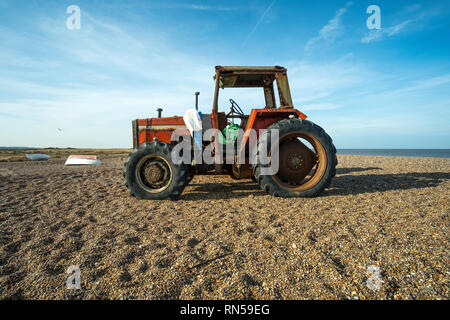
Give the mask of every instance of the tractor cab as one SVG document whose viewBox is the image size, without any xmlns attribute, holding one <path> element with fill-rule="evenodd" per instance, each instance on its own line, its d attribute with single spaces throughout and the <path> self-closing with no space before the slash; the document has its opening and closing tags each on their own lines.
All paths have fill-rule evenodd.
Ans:
<svg viewBox="0 0 450 320">
<path fill-rule="evenodd" d="M 286 68 L 278 66 L 270 67 L 245 67 L 215 66 L 216 73 L 214 77 L 215 83 L 215 88 L 212 115 L 217 115 L 215 129 L 223 130 L 222 126 L 227 123 L 227 120 L 237 118 L 241 120 L 241 128 L 246 130 L 250 115 L 246 115 L 235 100 L 230 99 L 230 109 L 227 113 L 218 111 L 218 100 L 220 89 L 231 88 L 261 88 L 265 99 L 265 109 L 276 109 L 277 105 L 275 97 L 274 83 L 276 79 L 278 94 L 280 99 L 279 103 L 280 109 L 292 109 L 293 106 L 287 78 Z"/>
<path fill-rule="evenodd" d="M 240 127 L 245 133 L 244 138 L 236 149 L 241 150 L 245 149 L 248 157 L 248 137 L 251 128 L 255 130 L 258 137 L 261 129 L 265 129 L 274 123 L 282 119 L 290 118 L 297 118 L 306 119 L 306 115 L 295 109 L 294 110 L 287 75 L 287 69 L 280 66 L 266 67 L 268 66 L 253 66 L 249 67 L 241 66 L 216 66 L 214 78 L 215 82 L 215 87 L 212 114 L 205 117 L 211 116 L 211 126 L 218 131 L 218 135 L 223 132 L 229 122 L 235 119 L 240 119 Z M 236 101 L 230 99 L 230 108 L 228 112 L 219 111 L 218 105 L 220 90 L 227 88 L 262 88 L 261 92 L 264 96 L 265 103 L 265 107 L 261 109 L 252 109 L 250 114 L 245 114 Z M 233 177 L 240 177 L 245 178 L 250 175 L 251 169 L 247 162 L 247 165 L 235 165 L 233 169 L 234 173 Z M 222 137 L 218 136 L 214 139 L 216 150 L 217 150 Z M 216 171 L 221 172 L 224 167 L 220 163 L 216 165 Z M 274 84 L 276 85 L 279 101 L 277 107 Z M 209 120 L 205 119 L 206 124 L 205 128 L 209 128 L 207 123 Z M 242 174 L 236 175 L 237 171 L 242 171 Z M 246 170 L 237 170 L 238 168 L 244 169 Z"/>
</svg>

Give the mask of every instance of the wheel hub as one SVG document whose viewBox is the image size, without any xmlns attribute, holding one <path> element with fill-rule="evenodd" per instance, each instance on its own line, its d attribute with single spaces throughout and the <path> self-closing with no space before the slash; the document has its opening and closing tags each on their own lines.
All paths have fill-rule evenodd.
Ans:
<svg viewBox="0 0 450 320">
<path fill-rule="evenodd" d="M 314 166 L 314 153 L 307 147 L 301 142 L 297 139 L 293 139 L 285 142 L 280 146 L 280 163 L 279 174 L 282 179 L 289 182 L 298 183 L 302 181 L 307 175 Z"/>
<path fill-rule="evenodd" d="M 144 170 L 144 176 L 147 181 L 152 184 L 160 184 L 163 182 L 166 175 L 166 171 L 164 168 L 160 163 L 156 162 L 152 162 L 147 165 Z"/>
<path fill-rule="evenodd" d="M 293 154 L 290 158 L 290 161 L 288 161 L 289 167 L 292 170 L 298 170 L 302 165 L 304 161 L 301 155 L 297 154 Z"/>
</svg>

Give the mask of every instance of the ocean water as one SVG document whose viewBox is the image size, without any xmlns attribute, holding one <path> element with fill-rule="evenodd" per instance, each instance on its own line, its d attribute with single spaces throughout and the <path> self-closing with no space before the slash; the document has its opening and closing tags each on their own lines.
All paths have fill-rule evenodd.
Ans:
<svg viewBox="0 0 450 320">
<path fill-rule="evenodd" d="M 337 153 L 343 155 L 363 155 L 386 156 L 398 156 L 421 157 L 429 157 L 450 158 L 450 149 L 337 149 Z"/>
<path fill-rule="evenodd" d="M 337 154 L 346 155 L 362 155 L 385 156 L 398 156 L 421 157 L 431 157 L 446 158 L 450 158 L 450 149 L 337 149 Z M 4 147 L 0 146 L 0 150 L 3 149 L 38 149 L 40 148 L 24 147 Z"/>
</svg>

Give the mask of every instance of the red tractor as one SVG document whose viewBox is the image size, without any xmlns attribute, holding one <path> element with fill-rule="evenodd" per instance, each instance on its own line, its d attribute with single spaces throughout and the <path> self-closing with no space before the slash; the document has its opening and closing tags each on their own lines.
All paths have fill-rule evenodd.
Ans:
<svg viewBox="0 0 450 320">
<path fill-rule="evenodd" d="M 192 135 L 182 116 L 162 117 L 160 108 L 158 118 L 139 119 L 132 121 L 134 151 L 129 156 L 125 166 L 124 178 L 131 194 L 139 199 L 176 199 L 195 174 L 228 174 L 235 179 L 253 179 L 264 190 L 273 196 L 290 197 L 311 197 L 316 196 L 329 186 L 334 175 L 337 163 L 336 150 L 329 135 L 319 126 L 306 119 L 306 115 L 294 108 L 289 87 L 286 68 L 278 66 L 270 67 L 234 67 L 216 66 L 215 88 L 212 112 L 201 116 L 202 133 L 211 129 L 214 133 L 210 139 L 203 138 L 199 145 L 188 139 Z M 252 109 L 249 115 L 244 113 L 235 101 L 230 98 L 231 106 L 230 113 L 219 112 L 218 107 L 219 88 L 258 87 L 263 88 L 266 107 L 261 109 Z M 237 139 L 223 139 L 228 124 L 235 121 L 240 121 L 239 127 L 241 133 Z M 188 151 L 174 152 L 180 143 L 180 138 L 188 140 L 192 148 Z M 274 154 L 278 155 L 278 170 L 269 174 L 265 171 L 274 160 Z M 214 157 L 214 163 L 203 163 L 201 157 L 207 155 Z M 189 155 L 189 161 L 174 161 L 175 156 L 183 156 Z M 274 81 L 277 88 L 279 100 L 278 107 L 275 96 Z M 195 150 L 200 151 L 200 159 L 193 154 Z M 267 161 L 262 161 L 261 154 L 267 154 Z M 271 133 L 277 131 L 275 143 Z M 235 150 L 232 156 L 224 151 Z"/>
</svg>

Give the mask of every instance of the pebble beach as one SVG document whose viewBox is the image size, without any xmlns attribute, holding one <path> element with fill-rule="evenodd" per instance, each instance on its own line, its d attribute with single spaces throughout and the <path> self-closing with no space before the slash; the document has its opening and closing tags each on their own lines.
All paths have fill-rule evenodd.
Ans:
<svg viewBox="0 0 450 320">
<path fill-rule="evenodd" d="M 340 155 L 336 176 L 330 188 L 317 198 L 275 198 L 265 193 L 251 180 L 233 180 L 226 176 L 196 176 L 188 185 L 178 201 L 140 201 L 131 196 L 124 184 L 122 173 L 126 155 L 113 155 L 102 158 L 102 166 L 64 167 L 64 159 L 53 159 L 43 162 L 0 162 L 0 299 L 448 299 L 450 280 L 449 258 L 450 158 L 362 156 Z M 67 289 L 67 269 L 71 266 L 80 267 L 81 289 Z"/>
</svg>

